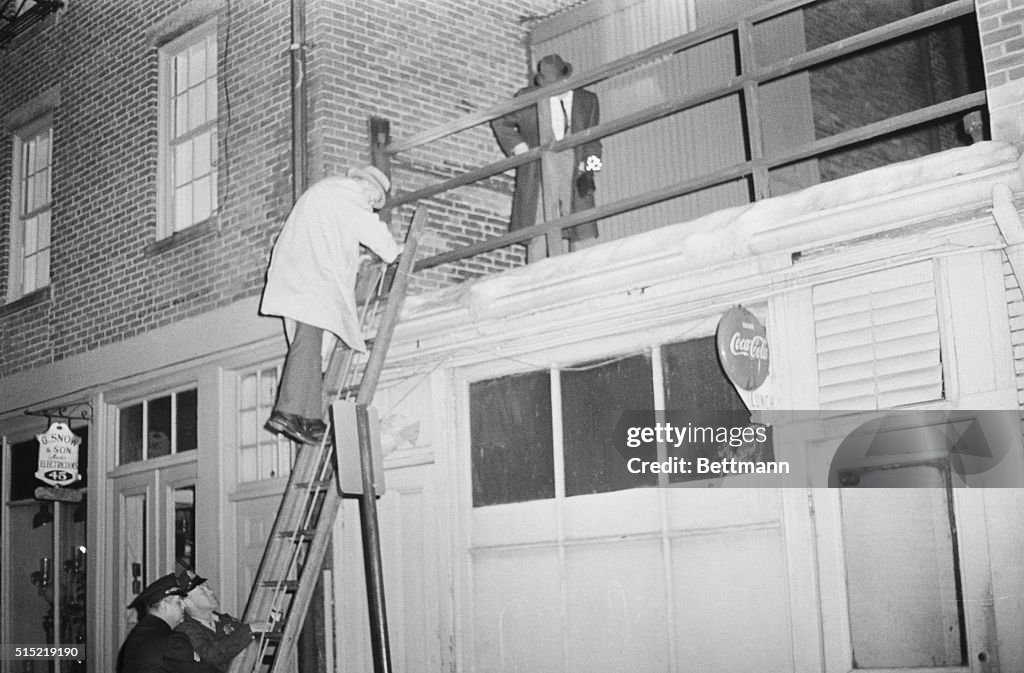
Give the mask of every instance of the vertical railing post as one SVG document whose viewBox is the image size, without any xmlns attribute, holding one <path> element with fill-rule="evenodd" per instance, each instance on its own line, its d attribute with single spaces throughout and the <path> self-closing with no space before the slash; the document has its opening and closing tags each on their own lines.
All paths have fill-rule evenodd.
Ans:
<svg viewBox="0 0 1024 673">
<path fill-rule="evenodd" d="M 372 115 L 367 121 L 368 142 L 370 158 L 370 163 L 385 173 L 388 177 L 392 179 L 390 154 L 386 150 L 391 141 L 390 126 L 389 120 Z M 381 219 L 390 225 L 391 219 L 391 208 L 384 208 L 379 213 Z"/>
<path fill-rule="evenodd" d="M 370 163 L 381 170 L 390 177 L 391 175 L 390 156 L 386 149 L 391 140 L 389 120 L 375 116 L 371 116 L 368 121 L 368 133 L 369 141 Z"/>
<path fill-rule="evenodd" d="M 753 166 L 752 174 L 753 186 L 753 200 L 758 201 L 770 196 L 769 173 L 764 157 L 764 146 L 762 133 L 759 91 L 757 82 L 751 79 L 743 83 L 743 104 L 747 129 L 748 153 Z M 756 71 L 756 59 L 752 20 L 743 19 L 738 22 L 736 46 L 739 52 L 740 77 L 748 77 Z"/>
</svg>

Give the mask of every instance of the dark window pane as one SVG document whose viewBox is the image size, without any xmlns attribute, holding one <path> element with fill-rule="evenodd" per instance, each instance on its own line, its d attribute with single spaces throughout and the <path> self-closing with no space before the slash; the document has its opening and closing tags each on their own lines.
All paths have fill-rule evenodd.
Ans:
<svg viewBox="0 0 1024 673">
<path fill-rule="evenodd" d="M 657 484 L 657 475 L 652 473 L 632 474 L 627 467 L 628 457 L 620 441 L 621 434 L 616 430 L 623 412 L 652 410 L 654 404 L 651 364 L 649 355 L 638 355 L 596 367 L 561 373 L 564 439 L 566 496 L 613 491 Z"/>
<path fill-rule="evenodd" d="M 548 498 L 554 497 L 553 448 L 549 371 L 543 371 L 475 382 L 470 385 L 471 454 L 473 489 L 473 503 L 475 507 Z"/>
<path fill-rule="evenodd" d="M 34 438 L 10 445 L 11 455 L 11 471 L 10 498 L 14 501 L 33 498 L 35 487 L 46 485 L 34 477 L 38 462 L 38 441 Z"/>
<path fill-rule="evenodd" d="M 171 454 L 171 396 L 167 396 L 148 401 L 148 429 L 146 458 L 151 458 Z"/>
<path fill-rule="evenodd" d="M 176 421 L 176 452 L 181 452 L 195 450 L 197 446 L 197 390 L 185 391 L 177 394 Z"/>
<path fill-rule="evenodd" d="M 74 433 L 82 439 L 79 445 L 79 451 L 78 460 L 79 462 L 78 469 L 81 479 L 66 488 L 84 488 L 88 486 L 88 456 L 89 434 L 89 426 L 80 426 L 72 429 Z"/>
<path fill-rule="evenodd" d="M 120 409 L 119 458 L 119 464 L 123 465 L 142 460 L 143 456 L 143 405 L 140 403 Z"/>
<path fill-rule="evenodd" d="M 733 459 L 745 461 L 772 461 L 774 457 L 769 433 L 769 441 L 763 444 L 755 442 L 741 443 L 737 438 L 738 433 L 749 423 L 750 416 L 745 405 L 723 371 L 718 359 L 715 336 L 662 346 L 662 357 L 666 404 L 666 421 L 677 427 L 689 424 L 703 428 L 727 428 L 732 438 L 717 444 L 710 442 L 693 443 L 685 442 L 668 447 L 668 455 L 695 462 L 697 458 L 704 457 L 714 461 Z M 670 482 L 707 478 L 694 472 L 689 474 L 670 473 Z"/>
<path fill-rule="evenodd" d="M 666 409 L 679 410 L 746 410 L 745 405 L 724 373 L 719 363 L 714 336 L 662 346 L 662 354 L 666 401 Z"/>
<path fill-rule="evenodd" d="M 174 490 L 175 516 L 175 558 L 190 568 L 194 568 L 196 563 L 195 542 L 195 486 L 188 486 Z"/>
</svg>

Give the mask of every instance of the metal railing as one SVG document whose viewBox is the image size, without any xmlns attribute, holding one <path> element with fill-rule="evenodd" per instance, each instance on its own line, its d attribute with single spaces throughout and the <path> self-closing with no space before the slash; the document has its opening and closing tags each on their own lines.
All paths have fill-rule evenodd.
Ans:
<svg viewBox="0 0 1024 673">
<path fill-rule="evenodd" d="M 452 136 L 558 94 L 605 80 L 730 35 L 737 53 L 737 73 L 727 83 L 692 94 L 679 96 L 534 148 L 522 154 L 505 158 L 391 199 L 386 206 L 390 209 L 417 202 L 495 176 L 539 159 L 543 154 L 560 152 L 659 120 L 729 96 L 741 95 L 746 160 L 677 183 L 444 252 L 420 260 L 414 268 L 422 270 L 457 261 L 580 225 L 651 205 L 739 179 L 750 180 L 753 201 L 770 196 L 768 170 L 781 167 L 986 106 L 985 91 L 971 93 L 790 148 L 774 154 L 765 154 L 759 116 L 759 88 L 767 83 L 837 61 L 921 31 L 974 15 L 974 0 L 957 0 L 767 65 L 758 66 L 753 34 L 755 25 L 817 3 L 822 0 L 790 0 L 755 9 L 728 23 L 699 29 L 539 89 L 387 145 L 383 150 L 390 160 L 404 153 Z"/>
</svg>

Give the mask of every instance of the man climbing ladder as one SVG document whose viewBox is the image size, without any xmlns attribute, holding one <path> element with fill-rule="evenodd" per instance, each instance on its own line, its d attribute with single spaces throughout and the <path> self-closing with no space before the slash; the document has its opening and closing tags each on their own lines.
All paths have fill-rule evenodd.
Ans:
<svg viewBox="0 0 1024 673">
<path fill-rule="evenodd" d="M 383 206 L 390 187 L 389 178 L 376 167 L 367 165 L 350 169 L 345 177 L 332 175 L 314 184 L 296 202 L 273 248 L 260 310 L 263 315 L 283 317 L 289 346 L 273 411 L 266 423 L 266 429 L 301 443 L 319 444 L 327 427 L 321 419 L 322 401 L 321 371 L 338 338 L 348 349 L 366 352 L 357 315 L 355 289 L 361 246 L 366 246 L 388 264 L 397 257 L 401 249 L 375 211 Z M 325 330 L 330 338 L 322 338 Z"/>
<path fill-rule="evenodd" d="M 329 424 L 324 424 L 320 441 L 312 441 L 316 428 L 308 421 L 320 419 L 295 414 L 300 422 L 289 419 L 286 429 L 302 443 L 268 541 L 245 613 L 244 621 L 264 620 L 274 623 L 274 628 L 263 635 L 233 661 L 230 672 L 284 671 L 288 666 L 308 608 L 343 495 L 334 482 L 336 458 Z M 397 269 L 392 274 L 381 266 L 378 291 L 366 302 L 360 319 L 355 312 L 354 290 L 358 256 L 353 264 L 351 284 L 345 286 L 352 299 L 352 331 L 345 333 L 354 340 L 344 339 L 349 348 L 340 349 L 343 366 L 330 366 L 332 388 L 341 394 L 354 388 L 348 381 L 359 370 L 362 374 L 355 401 L 362 488 L 356 493 L 343 494 L 358 499 L 366 569 L 371 633 L 375 671 L 391 671 L 376 511 L 376 482 L 369 444 L 376 439 L 369 435 L 366 410 L 373 398 L 411 273 L 418 238 L 427 220 L 425 209 L 419 208 L 414 216 Z M 367 351 L 362 339 L 363 329 L 377 318 L 381 304 L 384 308 L 363 368 L 357 368 L 354 355 Z M 380 206 L 389 183 L 365 168 L 370 182 L 376 182 L 382 194 L 367 193 L 366 199 L 371 209 Z M 378 237 L 375 241 L 386 254 L 380 256 L 393 259 L 402 248 L 396 245 L 391 256 L 385 239 Z M 320 359 L 315 358 L 314 386 L 320 388 Z M 307 346 L 303 356 L 306 360 L 321 351 Z M 359 236 L 348 241 L 358 253 Z M 279 305 L 282 315 L 289 316 L 290 307 Z M 319 414 L 321 399 L 315 412 L 310 409 L 305 412 Z M 329 216 L 332 211 L 319 211 L 320 216 Z M 264 296 L 264 313 L 269 310 Z"/>
</svg>

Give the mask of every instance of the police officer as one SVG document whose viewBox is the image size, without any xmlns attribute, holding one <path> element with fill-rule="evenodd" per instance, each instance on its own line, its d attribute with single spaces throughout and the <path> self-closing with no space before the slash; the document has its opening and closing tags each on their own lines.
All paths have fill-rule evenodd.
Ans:
<svg viewBox="0 0 1024 673">
<path fill-rule="evenodd" d="M 219 600 L 205 578 L 200 576 L 179 561 L 180 570 L 176 572 L 179 585 L 187 594 L 182 600 L 185 614 L 184 619 L 174 630 L 186 634 L 201 660 L 214 666 L 223 673 L 227 672 L 234 657 L 244 650 L 253 639 L 253 633 L 270 630 L 267 624 L 244 624 L 229 614 L 219 612 L 220 605 Z"/>
<path fill-rule="evenodd" d="M 217 673 L 217 669 L 201 661 L 186 635 L 172 630 L 185 618 L 182 597 L 185 593 L 174 574 L 168 574 L 156 580 L 145 588 L 128 607 L 138 610 L 140 619 L 125 640 L 118 657 L 117 673 Z"/>
</svg>

